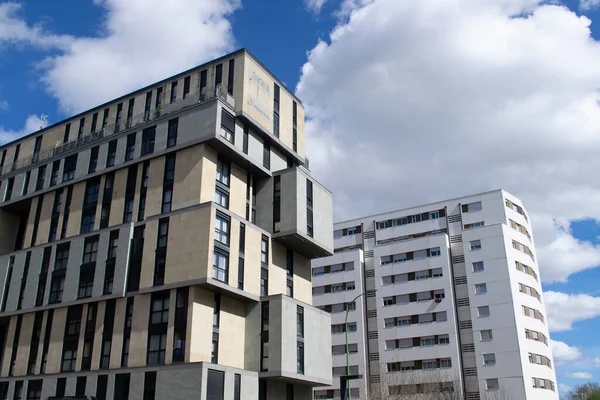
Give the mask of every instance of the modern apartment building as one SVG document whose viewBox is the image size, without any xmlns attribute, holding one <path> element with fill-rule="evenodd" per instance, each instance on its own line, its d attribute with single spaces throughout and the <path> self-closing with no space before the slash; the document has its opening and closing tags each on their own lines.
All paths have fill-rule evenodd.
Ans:
<svg viewBox="0 0 600 400">
<path fill-rule="evenodd" d="M 521 201 L 503 190 L 482 193 L 334 224 L 334 255 L 313 260 L 313 303 L 331 314 L 332 351 L 334 387 L 315 389 L 315 399 L 339 399 L 339 375 L 346 375 L 345 318 L 347 311 L 350 374 L 360 374 L 362 379 L 351 381 L 352 399 L 379 398 L 396 395 L 425 395 L 417 398 L 544 400 L 558 398 L 543 297 L 530 222 Z M 426 397 L 431 392 L 445 393 L 447 397 Z"/>
<path fill-rule="evenodd" d="M 312 306 L 310 259 L 333 254 L 331 194 L 310 175 L 304 148 L 304 116 L 302 103 L 246 50 L 240 50 L 129 94 L 0 147 L 0 357 L 0 399 L 33 400 L 69 396 L 93 396 L 98 400 L 168 400 L 311 399 L 312 387 L 331 384 L 330 334 L 330 315 Z"/>
</svg>

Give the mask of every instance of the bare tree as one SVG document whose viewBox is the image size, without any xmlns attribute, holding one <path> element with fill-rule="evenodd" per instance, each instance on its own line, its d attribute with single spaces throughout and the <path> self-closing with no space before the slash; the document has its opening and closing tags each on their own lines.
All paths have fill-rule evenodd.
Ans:
<svg viewBox="0 0 600 400">
<path fill-rule="evenodd" d="M 566 396 L 566 400 L 600 400 L 600 385 L 596 382 L 590 382 L 580 385 L 579 385 L 569 392 Z"/>
</svg>

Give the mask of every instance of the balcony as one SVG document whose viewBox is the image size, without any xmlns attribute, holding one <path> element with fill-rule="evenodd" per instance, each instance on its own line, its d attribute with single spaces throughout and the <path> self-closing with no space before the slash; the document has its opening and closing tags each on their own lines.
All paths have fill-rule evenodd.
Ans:
<svg viewBox="0 0 600 400">
<path fill-rule="evenodd" d="M 206 88 L 200 92 L 189 93 L 186 97 L 170 104 L 161 105 L 160 108 L 133 116 L 122 122 L 104 126 L 98 131 L 82 136 L 75 140 L 57 146 L 53 149 L 18 160 L 12 164 L 7 164 L 0 172 L 0 176 L 15 172 L 28 167 L 42 162 L 46 163 L 50 160 L 69 152 L 84 147 L 120 132 L 145 124 L 152 122 L 172 113 L 180 111 L 186 108 L 210 101 L 218 98 L 234 107 L 235 103 L 233 97 L 229 95 L 219 86 L 210 88 Z"/>
</svg>

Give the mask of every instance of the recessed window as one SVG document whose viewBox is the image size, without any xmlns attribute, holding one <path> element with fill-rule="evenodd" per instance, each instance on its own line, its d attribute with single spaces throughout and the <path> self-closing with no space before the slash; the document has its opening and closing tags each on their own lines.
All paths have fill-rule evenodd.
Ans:
<svg viewBox="0 0 600 400">
<path fill-rule="evenodd" d="M 151 324 L 160 324 L 168 322 L 169 308 L 169 297 L 165 297 L 161 298 L 154 299 L 152 303 L 151 320 Z"/>
<path fill-rule="evenodd" d="M 99 148 L 99 146 L 96 146 L 91 149 L 90 155 L 90 159 L 89 164 L 88 173 L 92 173 L 96 171 L 97 167 Z"/>
<path fill-rule="evenodd" d="M 495 365 L 496 363 L 495 353 L 490 353 L 488 354 L 483 354 L 483 364 L 487 366 Z"/>
<path fill-rule="evenodd" d="M 492 330 L 482 330 L 480 333 L 481 337 L 481 341 L 491 341 L 493 338 Z"/>
<path fill-rule="evenodd" d="M 106 167 L 110 167 L 115 165 L 116 152 L 117 146 L 117 140 L 113 140 L 109 142 L 108 147 L 107 156 Z"/>
<path fill-rule="evenodd" d="M 166 334 L 158 334 L 150 336 L 148 348 L 148 365 L 159 365 L 165 363 L 166 345 Z"/>
<path fill-rule="evenodd" d="M 95 237 L 90 237 L 85 239 L 84 251 L 82 263 L 84 264 L 91 263 L 95 263 L 97 259 L 97 256 L 99 240 L 98 236 L 93 236 Z"/>
<path fill-rule="evenodd" d="M 134 133 L 127 135 L 126 144 L 125 161 L 128 161 L 133 159 L 135 151 L 135 148 L 136 134 Z"/>
<path fill-rule="evenodd" d="M 489 379 L 486 379 L 486 389 L 489 390 L 498 390 L 499 388 L 499 382 L 497 378 L 493 378 Z"/>
<path fill-rule="evenodd" d="M 155 145 L 155 140 L 156 126 L 144 129 L 142 133 L 142 141 L 141 156 L 149 154 L 153 154 Z"/>
<path fill-rule="evenodd" d="M 477 307 L 478 315 L 478 317 L 489 317 L 490 315 L 490 311 L 489 306 L 479 306 L 481 307 Z"/>
<path fill-rule="evenodd" d="M 480 284 L 476 284 L 475 287 L 475 293 L 478 294 L 483 294 L 487 293 L 487 287 L 486 283 L 482 283 Z"/>
<path fill-rule="evenodd" d="M 479 272 L 484 271 L 484 263 L 481 261 L 477 261 L 479 262 L 475 262 L 472 264 L 473 268 L 473 272 Z"/>
<path fill-rule="evenodd" d="M 225 208 L 228 208 L 229 202 L 229 194 L 225 191 L 219 188 L 215 188 L 215 202 Z"/>
<path fill-rule="evenodd" d="M 482 206 L 481 202 L 472 202 L 474 203 L 464 204 L 462 206 L 462 211 L 463 213 L 480 211 L 482 210 Z"/>
<path fill-rule="evenodd" d="M 167 148 L 175 146 L 177 144 L 178 132 L 178 118 L 174 118 L 176 119 L 169 120 L 168 126 L 167 147 Z"/>
<path fill-rule="evenodd" d="M 215 240 L 216 240 L 226 245 L 229 245 L 229 231 L 230 221 L 222 215 L 217 214 L 215 221 Z"/>
<path fill-rule="evenodd" d="M 220 158 L 219 157 L 217 161 L 216 180 L 226 186 L 229 186 L 230 171 L 230 167 L 228 162 Z"/>
<path fill-rule="evenodd" d="M 221 118 L 221 136 L 233 144 L 233 139 L 235 131 L 235 118 L 224 109 L 222 109 Z"/>
<path fill-rule="evenodd" d="M 227 282 L 228 268 L 228 255 L 227 253 L 216 250 L 213 253 L 213 278 L 223 282 Z"/>
<path fill-rule="evenodd" d="M 441 255 L 441 251 L 439 247 L 435 248 L 432 248 L 430 252 L 430 256 L 432 257 L 439 256 Z"/>
<path fill-rule="evenodd" d="M 472 240 L 474 241 L 470 241 L 470 249 L 473 250 L 478 250 L 482 248 L 480 240 Z"/>
<path fill-rule="evenodd" d="M 75 175 L 77 160 L 77 154 L 73 155 L 65 158 L 63 173 L 63 182 L 68 181 L 74 179 Z"/>
</svg>

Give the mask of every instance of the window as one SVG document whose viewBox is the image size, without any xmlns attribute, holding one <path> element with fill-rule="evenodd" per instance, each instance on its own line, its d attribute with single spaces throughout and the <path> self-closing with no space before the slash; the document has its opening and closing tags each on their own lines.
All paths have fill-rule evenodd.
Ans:
<svg viewBox="0 0 600 400">
<path fill-rule="evenodd" d="M 214 250 L 213 255 L 213 278 L 223 282 L 227 282 L 228 270 L 228 254 L 222 251 Z"/>
<path fill-rule="evenodd" d="M 65 158 L 63 173 L 63 182 L 68 181 L 74 179 L 75 175 L 77 160 L 77 154 L 76 154 Z"/>
<path fill-rule="evenodd" d="M 441 251 L 439 247 L 435 248 L 432 248 L 430 251 L 430 256 L 432 257 L 439 256 L 441 255 Z"/>
<path fill-rule="evenodd" d="M 486 389 L 489 390 L 498 390 L 499 388 L 499 382 L 497 378 L 489 378 L 491 379 L 486 379 Z"/>
<path fill-rule="evenodd" d="M 43 189 L 46 171 L 46 166 L 40 166 L 38 169 L 37 179 L 36 184 L 35 190 L 39 190 Z"/>
<path fill-rule="evenodd" d="M 425 370 L 432 369 L 436 369 L 437 367 L 437 361 L 435 360 L 423 360 L 422 363 L 422 369 Z"/>
<path fill-rule="evenodd" d="M 69 249 L 70 249 L 69 243 L 64 243 L 66 244 L 61 244 L 57 246 L 56 256 L 55 263 L 55 270 L 66 269 L 68 264 L 69 253 Z"/>
<path fill-rule="evenodd" d="M 190 92 L 190 87 L 191 77 L 189 76 L 184 78 L 183 97 L 184 100 Z"/>
<path fill-rule="evenodd" d="M 463 213 L 480 211 L 482 210 L 482 206 L 481 202 L 473 202 L 475 203 L 463 204 L 462 207 L 462 211 Z"/>
<path fill-rule="evenodd" d="M 477 306 L 478 316 L 478 317 L 482 318 L 483 317 L 489 317 L 490 315 L 490 311 L 489 306 L 479 306 L 478 308 Z"/>
<path fill-rule="evenodd" d="M 127 136 L 126 142 L 125 161 L 128 161 L 133 159 L 134 157 L 135 149 L 136 133 L 132 133 Z"/>
<path fill-rule="evenodd" d="M 166 334 L 156 334 L 150 336 L 148 350 L 148 365 L 157 365 L 166 363 L 165 362 L 166 344 Z"/>
<path fill-rule="evenodd" d="M 172 189 L 167 189 L 163 191 L 162 207 L 161 212 L 163 213 L 167 213 L 171 211 L 172 201 Z"/>
<path fill-rule="evenodd" d="M 8 181 L 5 194 L 4 201 L 8 201 L 11 199 L 14 183 L 14 178 L 10 178 Z"/>
<path fill-rule="evenodd" d="M 147 128 L 142 131 L 142 141 L 141 156 L 149 154 L 153 154 L 155 145 L 155 140 L 156 126 L 152 126 L 154 127 Z"/>
<path fill-rule="evenodd" d="M 439 211 L 431 211 L 433 212 L 429 212 L 429 219 L 436 219 L 440 218 L 440 214 Z"/>
<path fill-rule="evenodd" d="M 115 264 L 113 263 L 107 263 L 106 265 L 105 272 L 103 290 L 103 295 L 112 294 L 113 288 L 114 276 Z"/>
<path fill-rule="evenodd" d="M 164 284 L 164 280 L 166 265 L 166 254 L 157 254 L 155 257 L 154 279 L 153 284 L 155 286 L 162 285 Z"/>
<path fill-rule="evenodd" d="M 297 373 L 302 374 L 304 374 L 304 343 L 301 342 L 297 342 Z"/>
<path fill-rule="evenodd" d="M 177 93 L 177 87 L 178 83 L 179 82 L 175 81 L 171 84 L 170 103 L 172 104 L 176 101 Z"/>
<path fill-rule="evenodd" d="M 480 240 L 473 240 L 475 241 L 470 241 L 470 250 L 478 250 L 482 248 Z"/>
<path fill-rule="evenodd" d="M 229 229 L 230 221 L 224 216 L 217 213 L 215 223 L 215 240 L 216 240 L 226 245 L 229 245 Z"/>
<path fill-rule="evenodd" d="M 82 215 L 82 218 L 80 230 L 81 233 L 85 233 L 92 232 L 94 229 L 95 217 L 95 209 L 93 209 L 86 212 Z"/>
<path fill-rule="evenodd" d="M 120 127 L 119 126 L 120 123 L 122 118 L 123 104 L 124 103 L 119 103 L 117 106 L 115 122 L 116 125 L 115 130 L 118 131 Z"/>
<path fill-rule="evenodd" d="M 113 140 L 109 142 L 108 147 L 107 156 L 106 167 L 110 167 L 115 165 L 115 161 L 117 145 L 117 140 Z"/>
<path fill-rule="evenodd" d="M 271 156 L 270 145 L 265 139 L 265 141 L 263 145 L 263 165 L 266 169 L 270 170 L 270 162 Z"/>
<path fill-rule="evenodd" d="M 273 117 L 273 134 L 275 137 L 279 137 L 279 127 L 280 129 L 279 122 L 279 114 L 280 92 L 280 87 L 276 84 L 274 84 L 274 94 Z"/>
<path fill-rule="evenodd" d="M 90 159 L 89 164 L 88 173 L 92 173 L 96 171 L 97 167 L 98 160 L 99 146 L 96 146 L 91 149 L 90 155 Z"/>
<path fill-rule="evenodd" d="M 240 257 L 238 263 L 238 289 L 243 290 L 244 288 L 244 258 Z"/>
<path fill-rule="evenodd" d="M 169 153 L 171 154 L 168 154 L 165 161 L 165 165 L 164 182 L 173 182 L 174 178 L 175 166 L 176 161 L 174 153 Z"/>
<path fill-rule="evenodd" d="M 77 350 L 76 348 L 74 349 L 64 349 L 63 352 L 63 356 L 61 368 L 61 372 L 70 372 L 75 371 L 75 367 L 77 356 Z"/>
<path fill-rule="evenodd" d="M 91 267 L 92 268 L 82 268 L 80 272 L 78 291 L 78 299 L 91 297 L 93 293 L 93 284 L 95 268 Z"/>
<path fill-rule="evenodd" d="M 42 380 L 30 380 L 28 384 L 28 391 L 27 400 L 41 400 L 42 382 Z"/>
<path fill-rule="evenodd" d="M 235 132 L 235 120 L 234 116 L 230 114 L 223 108 L 221 114 L 221 136 L 228 140 L 229 142 L 233 143 L 233 139 Z"/>
<path fill-rule="evenodd" d="M 215 202 L 225 208 L 228 208 L 229 202 L 229 194 L 225 191 L 222 189 L 217 187 L 215 190 Z"/>
<path fill-rule="evenodd" d="M 161 219 L 159 222 L 157 245 L 158 248 L 166 247 L 167 246 L 168 234 L 169 220 L 170 219 L 166 218 L 165 219 Z"/>
<path fill-rule="evenodd" d="M 213 333 L 212 343 L 211 358 L 211 363 L 216 364 L 218 363 L 218 337 L 219 339 L 218 333 Z"/>
<path fill-rule="evenodd" d="M 483 364 L 488 366 L 495 365 L 496 363 L 495 355 L 494 353 L 491 353 L 487 354 L 483 354 Z"/>
<path fill-rule="evenodd" d="M 241 375 L 239 374 L 235 374 L 234 377 L 234 400 L 241 400 Z"/>
<path fill-rule="evenodd" d="M 492 330 L 483 330 L 479 333 L 481 334 L 481 341 L 491 341 L 493 338 Z"/>
<path fill-rule="evenodd" d="M 440 359 L 440 368 L 450 368 L 452 367 L 451 363 L 451 359 Z"/>
<path fill-rule="evenodd" d="M 134 203 L 134 199 L 126 199 L 125 201 L 124 208 L 123 223 L 127 223 L 132 221 Z"/>
<path fill-rule="evenodd" d="M 177 144 L 178 130 L 178 118 L 174 118 L 176 119 L 169 120 L 168 125 L 167 148 L 173 147 Z"/>
<path fill-rule="evenodd" d="M 450 335 L 440 335 L 438 338 L 438 344 L 441 345 L 445 345 L 450 343 L 449 336 Z"/>
<path fill-rule="evenodd" d="M 207 388 L 206 392 L 207 394 L 206 400 L 223 400 L 225 391 L 224 387 L 225 387 L 224 383 L 225 373 L 221 371 L 211 370 L 209 368 L 207 378 Z"/>
<path fill-rule="evenodd" d="M 95 203 L 98 201 L 99 192 L 100 184 L 100 180 L 96 178 L 87 181 L 84 201 L 84 205 L 87 205 Z"/>
<path fill-rule="evenodd" d="M 474 262 L 472 265 L 473 268 L 473 272 L 479 272 L 484 271 L 484 263 L 481 261 L 477 261 L 479 262 Z"/>
<path fill-rule="evenodd" d="M 31 176 L 31 171 L 27 171 L 25 177 L 21 193 L 22 197 L 23 196 L 26 194 L 27 194 L 28 189 Z"/>
<path fill-rule="evenodd" d="M 475 287 L 475 294 L 483 294 L 487 293 L 487 287 L 486 283 L 481 283 L 483 284 L 476 284 Z"/>
<path fill-rule="evenodd" d="M 299 306 L 297 306 L 297 336 L 300 337 L 304 337 L 304 311 L 303 307 Z"/>
<path fill-rule="evenodd" d="M 469 224 L 465 224 L 464 227 L 465 230 L 477 228 L 482 227 L 486 224 L 482 221 L 478 221 L 480 222 L 477 222 Z"/>
<path fill-rule="evenodd" d="M 433 337 L 422 337 L 420 340 L 420 346 L 422 347 L 431 346 L 435 345 L 435 338 Z"/>
<path fill-rule="evenodd" d="M 85 118 L 81 118 L 79 123 L 78 138 L 80 138 L 82 137 L 84 132 Z"/>
<path fill-rule="evenodd" d="M 57 184 L 58 182 L 59 177 L 60 161 L 55 161 L 52 166 L 51 177 L 50 186 L 53 186 Z"/>
<path fill-rule="evenodd" d="M 309 209 L 307 209 L 307 234 L 309 237 L 313 237 L 313 211 Z"/>
<path fill-rule="evenodd" d="M 151 316 L 150 321 L 151 324 L 162 324 L 168 322 L 169 308 L 169 297 L 159 298 L 153 299 L 152 304 Z"/>
<path fill-rule="evenodd" d="M 89 237 L 85 239 L 83 259 L 82 263 L 85 264 L 91 263 L 95 263 L 97 259 L 98 246 L 99 240 L 98 235 L 93 237 Z"/>
<path fill-rule="evenodd" d="M 226 186 L 229 186 L 230 172 L 230 168 L 229 163 L 220 158 L 218 158 L 217 163 L 216 180 Z"/>
</svg>

